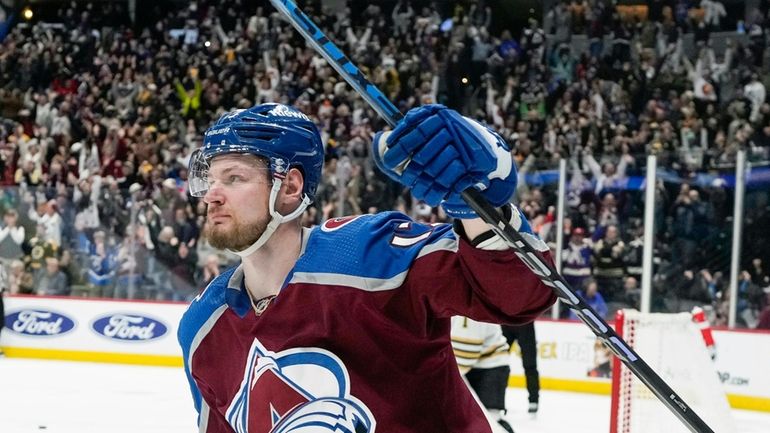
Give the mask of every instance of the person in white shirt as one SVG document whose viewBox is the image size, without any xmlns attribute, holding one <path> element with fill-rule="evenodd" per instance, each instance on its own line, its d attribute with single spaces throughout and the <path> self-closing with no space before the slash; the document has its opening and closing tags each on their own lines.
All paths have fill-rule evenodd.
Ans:
<svg viewBox="0 0 770 433">
<path fill-rule="evenodd" d="M 726 11 L 724 5 L 720 1 L 710 0 L 701 0 L 700 6 L 704 11 L 704 21 L 711 31 L 716 31 L 721 29 L 720 23 L 722 18 L 726 16 Z"/>
<path fill-rule="evenodd" d="M 744 94 L 751 103 L 751 109 L 750 120 L 753 122 L 757 122 L 760 117 L 760 110 L 766 99 L 766 89 L 763 83 L 759 79 L 759 75 L 753 72 L 750 82 L 744 86 Z"/>
<path fill-rule="evenodd" d="M 56 200 L 50 200 L 41 207 L 43 212 L 41 216 L 36 210 L 31 208 L 29 212 L 29 217 L 31 220 L 44 227 L 44 233 L 41 234 L 45 241 L 49 241 L 58 247 L 61 245 L 62 219 L 58 212 Z"/>
<path fill-rule="evenodd" d="M 23 226 L 18 225 L 18 212 L 14 209 L 8 209 L 3 216 L 4 225 L 0 230 L 0 263 L 6 265 L 15 259 L 19 259 L 24 255 L 21 246 L 25 238 L 25 230 Z"/>
</svg>

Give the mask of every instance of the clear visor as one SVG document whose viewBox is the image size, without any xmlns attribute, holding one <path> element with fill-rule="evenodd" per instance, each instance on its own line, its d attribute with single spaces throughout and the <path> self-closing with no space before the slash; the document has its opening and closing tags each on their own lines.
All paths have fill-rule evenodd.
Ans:
<svg viewBox="0 0 770 433">
<path fill-rule="evenodd" d="M 209 172 L 209 164 L 206 160 L 201 150 L 195 150 L 190 159 L 188 174 L 189 194 L 194 197 L 203 197 L 209 189 L 209 182 L 208 178 Z"/>
<path fill-rule="evenodd" d="M 204 197 L 212 187 L 214 183 L 227 188 L 237 187 L 245 182 L 271 183 L 270 177 L 265 175 L 270 169 L 255 159 L 254 164 L 259 163 L 260 166 L 254 166 L 250 168 L 262 173 L 253 177 L 245 175 L 245 179 L 241 179 L 234 181 L 227 179 L 212 179 L 210 176 L 210 160 L 206 159 L 200 149 L 193 152 L 190 160 L 188 172 L 188 187 L 190 195 L 194 197 Z M 255 155 L 246 153 L 247 157 Z"/>
</svg>

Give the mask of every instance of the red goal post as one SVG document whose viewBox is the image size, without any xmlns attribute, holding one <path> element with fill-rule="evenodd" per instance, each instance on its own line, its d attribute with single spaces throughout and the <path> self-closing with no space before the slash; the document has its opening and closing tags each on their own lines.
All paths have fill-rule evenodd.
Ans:
<svg viewBox="0 0 770 433">
<path fill-rule="evenodd" d="M 706 343 L 707 325 L 702 319 L 702 310 L 691 313 L 664 314 L 660 313 L 643 313 L 633 310 L 619 310 L 616 314 L 615 331 L 668 383 L 672 389 L 689 402 L 694 411 L 702 415 L 704 420 L 715 432 L 734 433 L 735 431 L 726 396 L 712 361 L 713 339 L 709 350 Z M 617 358 L 613 358 L 611 396 L 610 433 L 690 432 Z"/>
</svg>

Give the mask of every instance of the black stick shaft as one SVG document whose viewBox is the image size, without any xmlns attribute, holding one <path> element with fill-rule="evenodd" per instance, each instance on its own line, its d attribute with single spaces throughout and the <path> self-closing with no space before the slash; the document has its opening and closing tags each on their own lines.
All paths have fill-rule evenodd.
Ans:
<svg viewBox="0 0 770 433">
<path fill-rule="evenodd" d="M 658 398 L 667 407 L 694 433 L 713 433 L 713 431 L 671 388 L 583 299 L 579 297 L 549 261 L 544 258 L 542 254 L 530 246 L 524 239 L 508 222 L 503 220 L 495 208 L 473 187 L 462 192 L 462 198 L 493 230 L 510 244 L 518 256 L 543 283 L 551 288 L 554 292 L 613 352 Z M 392 128 L 404 117 L 399 111 L 376 86 L 369 81 L 363 74 L 319 28 L 290 0 L 271 0 L 272 4 L 284 15 L 306 40 L 369 104 Z"/>
</svg>

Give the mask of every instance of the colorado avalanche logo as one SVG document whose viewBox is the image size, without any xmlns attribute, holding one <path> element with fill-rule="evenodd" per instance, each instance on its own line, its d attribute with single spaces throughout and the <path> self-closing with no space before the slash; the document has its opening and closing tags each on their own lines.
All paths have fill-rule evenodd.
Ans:
<svg viewBox="0 0 770 433">
<path fill-rule="evenodd" d="M 251 349 L 240 390 L 228 408 L 226 415 L 229 424 L 239 433 L 253 432 L 292 433 L 374 433 L 376 423 L 369 409 L 357 399 L 350 395 L 348 374 L 340 359 L 330 352 L 315 348 L 297 348 L 276 353 L 268 351 L 255 339 Z"/>
<path fill-rule="evenodd" d="M 331 232 L 337 230 L 361 217 L 362 215 L 356 216 L 349 216 L 329 219 L 322 224 L 321 230 L 325 232 Z"/>
</svg>

